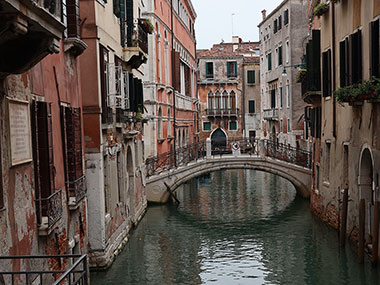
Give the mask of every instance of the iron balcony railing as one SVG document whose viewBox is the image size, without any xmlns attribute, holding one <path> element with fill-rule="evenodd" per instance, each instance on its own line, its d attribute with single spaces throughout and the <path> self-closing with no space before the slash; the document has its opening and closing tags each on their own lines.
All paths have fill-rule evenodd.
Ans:
<svg viewBox="0 0 380 285">
<path fill-rule="evenodd" d="M 87 255 L 55 255 L 37 256 L 0 256 L 0 268 L 9 268 L 9 270 L 0 271 L 0 276 L 2 276 L 4 280 L 4 284 L 31 284 L 36 285 L 49 284 L 60 285 L 62 284 L 85 285 L 89 284 Z M 57 265 L 60 269 L 55 270 L 49 269 L 40 269 L 43 268 L 51 268 L 53 264 Z M 19 264 L 20 269 L 14 270 L 16 264 Z M 69 266 L 64 266 L 65 264 L 69 264 Z"/>
<path fill-rule="evenodd" d="M 237 116 L 239 112 L 239 109 L 237 108 L 221 108 L 217 109 L 206 109 L 206 114 L 209 116 Z"/>
<path fill-rule="evenodd" d="M 270 108 L 272 109 L 268 109 L 264 110 L 264 119 L 267 120 L 278 120 L 279 116 L 279 113 L 277 108 Z"/>
<path fill-rule="evenodd" d="M 300 166 L 311 169 L 312 163 L 312 153 L 308 151 L 296 148 L 280 143 L 275 142 L 271 140 L 264 140 L 265 155 L 273 158 L 291 163 Z"/>
<path fill-rule="evenodd" d="M 86 186 L 86 179 L 84 175 L 78 179 L 74 181 L 70 181 L 68 182 L 68 186 L 70 197 L 70 199 L 69 204 L 76 205 L 86 196 L 87 189 Z"/>
<path fill-rule="evenodd" d="M 44 217 L 48 218 L 47 219 L 47 227 L 50 229 L 62 216 L 63 209 L 62 206 L 62 191 L 63 190 L 59 189 L 48 197 L 47 198 L 43 198 L 37 199 L 36 200 L 37 205 L 41 207 L 41 211 L 39 211 L 39 215 L 41 215 L 38 220 L 39 220 L 40 225 L 44 224 Z"/>
</svg>

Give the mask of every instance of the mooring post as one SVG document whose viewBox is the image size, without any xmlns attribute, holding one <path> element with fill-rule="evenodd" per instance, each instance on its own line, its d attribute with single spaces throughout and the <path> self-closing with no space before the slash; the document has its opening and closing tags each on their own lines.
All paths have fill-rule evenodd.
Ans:
<svg viewBox="0 0 380 285">
<path fill-rule="evenodd" d="M 346 189 L 344 189 L 343 196 L 342 213 L 342 217 L 340 233 L 340 245 L 343 246 L 345 245 L 346 235 L 347 229 L 346 231 L 347 225 L 347 221 L 348 203 L 348 188 Z"/>
<path fill-rule="evenodd" d="M 372 265 L 376 265 L 377 264 L 378 256 L 378 252 L 379 232 L 379 202 L 380 201 L 376 200 L 374 205 L 374 209 L 373 218 L 374 216 L 373 224 L 373 228 L 372 247 L 372 252 L 371 261 Z"/>
<path fill-rule="evenodd" d="M 359 208 L 359 254 L 358 252 L 359 259 L 359 263 L 364 263 L 364 254 L 365 236 L 364 238 L 365 232 L 365 199 L 361 199 L 360 201 Z"/>
</svg>

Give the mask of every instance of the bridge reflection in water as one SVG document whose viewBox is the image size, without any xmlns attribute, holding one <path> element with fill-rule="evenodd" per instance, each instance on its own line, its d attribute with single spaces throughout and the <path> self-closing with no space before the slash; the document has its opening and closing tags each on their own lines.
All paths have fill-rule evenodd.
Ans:
<svg viewBox="0 0 380 285">
<path fill-rule="evenodd" d="M 295 190 L 291 183 L 281 177 L 255 170 L 224 170 L 193 179 L 178 189 L 178 197 L 181 202 L 178 207 L 167 205 L 150 207 L 142 222 L 132 235 L 128 244 L 115 263 L 107 272 L 93 274 L 91 281 L 95 284 L 379 284 L 379 269 L 372 269 L 370 265 L 358 266 L 356 256 L 349 247 L 341 249 L 335 232 L 312 217 L 307 200 L 297 198 Z"/>
</svg>

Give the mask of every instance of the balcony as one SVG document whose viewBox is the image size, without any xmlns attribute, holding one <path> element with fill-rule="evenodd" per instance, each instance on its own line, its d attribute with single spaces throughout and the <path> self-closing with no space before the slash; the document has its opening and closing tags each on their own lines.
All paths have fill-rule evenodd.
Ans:
<svg viewBox="0 0 380 285">
<path fill-rule="evenodd" d="M 63 211 L 62 202 L 62 191 L 63 190 L 59 189 L 48 197 L 44 198 L 36 199 L 37 209 L 37 217 L 38 223 L 39 235 L 46 236 L 50 234 L 54 228 L 55 225 L 59 220 L 62 216 Z"/>
<path fill-rule="evenodd" d="M 69 196 L 69 208 L 70 210 L 74 210 L 78 207 L 80 202 L 86 195 L 87 190 L 86 185 L 86 181 L 85 176 L 83 176 L 78 179 L 77 180 L 68 182 Z"/>
<path fill-rule="evenodd" d="M 1 13 L 0 22 L 0 54 L 5 56 L 1 57 L 0 64 L 0 77 L 4 77 L 10 74 L 19 74 L 25 72 L 51 53 L 58 53 L 60 49 L 60 45 L 59 41 L 66 26 L 61 22 L 62 10 L 62 5 L 61 0 L 0 0 Z"/>
<path fill-rule="evenodd" d="M 81 284 L 85 285 L 89 284 L 89 276 L 87 255 L 52 255 L 44 256 L 33 255 L 29 256 L 0 256 L 0 266 L 2 270 L 0 274 L 2 276 L 4 284 Z M 50 269 L 53 264 L 59 265 L 59 269 Z"/>
<path fill-rule="evenodd" d="M 147 59 L 148 49 L 148 34 L 152 32 L 150 25 L 146 19 L 138 19 L 137 24 L 133 23 L 133 29 L 129 28 L 127 30 L 127 46 L 125 50 L 125 59 L 128 64 L 134 68 L 138 68 L 141 64 L 146 63 Z"/>
<path fill-rule="evenodd" d="M 237 108 L 230 108 L 226 109 L 206 109 L 206 112 L 207 116 L 214 117 L 235 117 L 238 115 L 239 111 L 239 109 Z"/>
<path fill-rule="evenodd" d="M 279 112 L 277 108 L 271 108 L 273 109 L 268 109 L 264 110 L 264 120 L 278 120 L 279 118 Z"/>
</svg>

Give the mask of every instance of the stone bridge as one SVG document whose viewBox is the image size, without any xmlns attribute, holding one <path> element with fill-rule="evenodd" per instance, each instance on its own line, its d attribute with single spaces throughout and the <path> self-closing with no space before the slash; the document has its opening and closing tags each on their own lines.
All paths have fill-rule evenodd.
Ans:
<svg viewBox="0 0 380 285">
<path fill-rule="evenodd" d="M 158 203 L 166 203 L 171 195 L 180 185 L 193 178 L 210 172 L 222 169 L 254 169 L 278 175 L 290 181 L 295 187 L 298 194 L 305 198 L 310 197 L 311 185 L 311 171 L 310 167 L 301 166 L 291 162 L 282 160 L 280 156 L 274 157 L 268 154 L 267 148 L 262 141 L 258 146 L 258 151 L 253 154 L 229 154 L 211 155 L 208 148 L 206 156 L 200 159 L 191 161 L 184 165 L 164 171 L 156 175 L 152 175 L 147 178 L 146 183 L 147 198 L 149 202 Z"/>
</svg>

